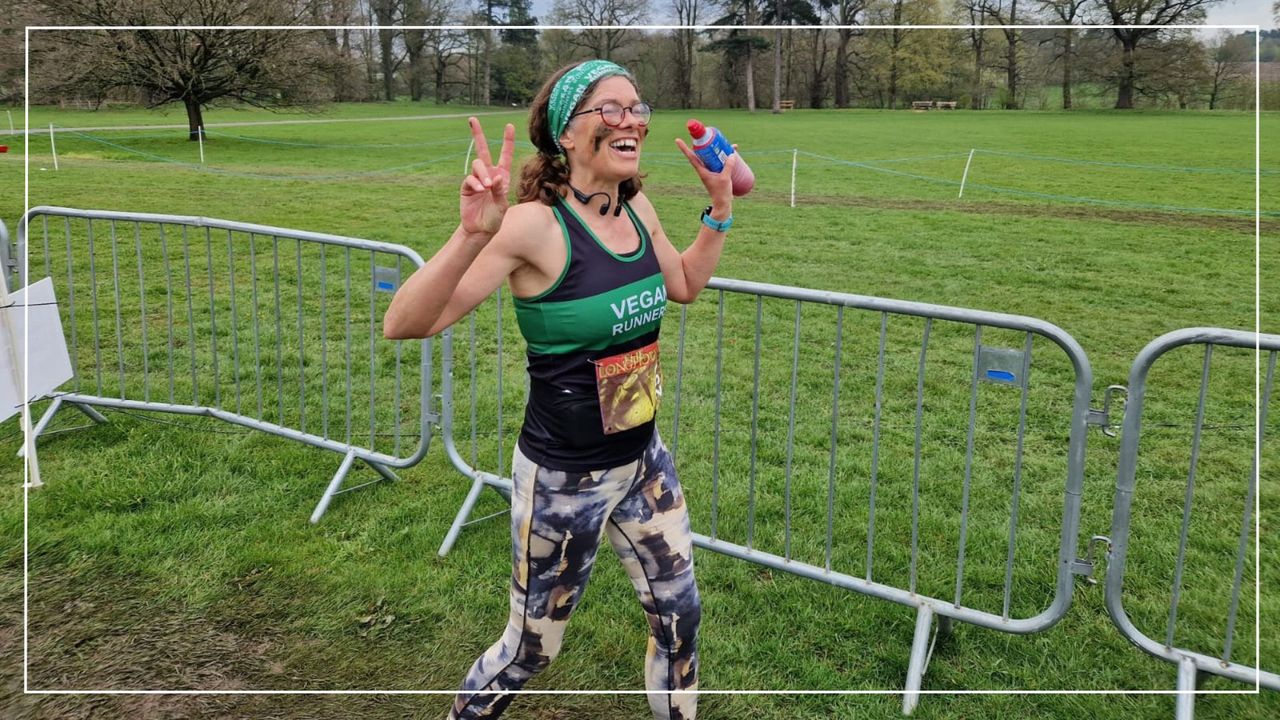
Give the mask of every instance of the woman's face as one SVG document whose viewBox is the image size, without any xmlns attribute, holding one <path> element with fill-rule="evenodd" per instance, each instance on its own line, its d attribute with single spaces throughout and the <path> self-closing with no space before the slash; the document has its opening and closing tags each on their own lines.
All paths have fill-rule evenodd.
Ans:
<svg viewBox="0 0 1280 720">
<path fill-rule="evenodd" d="M 640 151 L 649 128 L 636 119 L 630 108 L 642 101 L 633 85 L 625 76 L 611 76 L 600 81 L 593 92 L 581 103 L 575 112 L 583 113 L 572 118 L 566 130 L 563 142 L 572 167 L 588 166 L 598 175 L 620 181 L 638 175 Z M 615 126 L 609 126 L 601 111 L 583 112 L 603 107 L 607 103 L 614 103 L 624 108 L 621 119 Z"/>
</svg>

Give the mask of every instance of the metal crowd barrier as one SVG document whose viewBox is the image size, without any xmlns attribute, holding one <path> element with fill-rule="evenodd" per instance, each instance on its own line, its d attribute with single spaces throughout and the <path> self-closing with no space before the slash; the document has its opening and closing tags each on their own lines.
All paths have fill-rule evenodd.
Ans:
<svg viewBox="0 0 1280 720">
<path fill-rule="evenodd" d="M 658 421 L 686 488 L 700 548 L 913 608 L 917 611 L 902 709 L 912 713 L 936 640 L 957 621 L 1012 633 L 1036 633 L 1057 623 L 1071 605 L 1074 575 L 1092 575 L 1092 557 L 1077 558 L 1087 426 L 1109 427 L 1110 387 L 1103 411 L 1089 409 L 1093 371 L 1080 345 L 1054 324 L 1026 317 L 713 277 L 703 301 L 680 308 L 678 322 L 665 322 L 661 344 L 668 392 Z M 419 254 L 400 245 L 207 218 L 37 207 L 19 223 L 17 243 L 34 273 L 53 278 L 75 374 L 71 390 L 56 393 L 33 432 L 47 436 L 51 419 L 68 405 L 103 423 L 96 407 L 203 415 L 340 453 L 344 458 L 311 517 L 318 521 L 358 459 L 387 479 L 424 458 L 437 423 L 449 461 L 473 483 L 439 551 L 446 555 L 465 526 L 506 512 L 470 519 L 485 486 L 510 497 L 509 463 L 528 390 L 524 351 L 511 306 L 501 292 L 441 336 L 441 406 L 434 408 L 432 341 L 385 341 L 377 325 L 403 274 L 423 264 Z M 1163 335 L 1142 350 L 1131 369 L 1110 540 L 1106 585 L 1106 609 L 1122 634 L 1140 649 L 1178 666 L 1178 717 L 1191 718 L 1196 683 L 1209 674 L 1280 691 L 1280 675 L 1232 660 L 1259 480 L 1259 463 L 1280 337 L 1197 327 Z M 1200 597 L 1223 590 L 1197 574 L 1196 562 L 1227 555 L 1221 547 L 1198 548 L 1190 529 L 1203 521 L 1192 511 L 1196 488 L 1207 489 L 1220 516 L 1225 491 L 1240 493 L 1239 462 L 1208 468 L 1245 445 L 1216 430 L 1256 427 L 1256 447 L 1235 521 L 1239 524 L 1221 654 L 1205 652 L 1207 615 Z M 1180 491 L 1182 512 L 1164 640 L 1156 640 L 1138 629 L 1150 615 L 1151 557 L 1135 555 L 1128 609 L 1122 602 L 1139 474 L 1148 493 Z M 1146 407 L 1150 432 L 1180 427 L 1168 403 L 1149 402 L 1153 362 L 1178 347 L 1205 347 L 1190 439 L 1189 472 L 1177 489 L 1157 482 L 1168 475 L 1167 441 L 1152 460 L 1138 455 Z M 1256 346 L 1268 353 L 1257 423 L 1219 420 L 1210 409 L 1211 359 Z M 1148 502 L 1137 534 L 1173 525 L 1158 513 L 1172 503 Z M 1225 383 L 1238 399 L 1243 376 L 1237 364 Z M 1167 383 L 1176 397 L 1194 383 Z M 10 247 L 0 223 L 0 248 Z"/>
<path fill-rule="evenodd" d="M 4 222 L 0 219 L 0 265 L 3 269 L 8 288 L 13 291 L 23 287 L 19 283 L 21 253 L 12 245 L 7 227 Z"/>
<path fill-rule="evenodd" d="M 1259 687 L 1280 691 L 1280 675 L 1233 660 L 1240 595 L 1253 527 L 1259 477 L 1259 465 L 1280 344 L 1280 336 L 1210 328 L 1191 328 L 1171 332 L 1154 340 L 1141 351 L 1132 367 L 1115 495 L 1106 584 L 1106 607 L 1118 630 L 1139 649 L 1177 666 L 1177 718 L 1190 720 L 1198 681 L 1207 673 Z M 1164 636 L 1157 640 L 1138 628 L 1123 603 L 1123 594 L 1142 438 L 1144 406 L 1148 399 L 1148 377 L 1156 360 L 1183 346 L 1203 346 L 1198 396 L 1191 428 L 1189 459 L 1184 483 L 1169 490 L 1182 490 L 1182 511 Z M 1255 359 L 1254 347 L 1265 352 L 1265 378 L 1256 417 L 1248 417 L 1244 425 L 1253 427 L 1256 438 L 1247 476 L 1243 478 L 1228 464 L 1250 450 L 1247 443 L 1225 442 L 1211 448 L 1206 414 L 1215 348 L 1220 356 L 1240 348 L 1252 352 L 1235 354 L 1247 361 Z M 1199 548 L 1191 532 L 1196 489 L 1219 501 L 1232 488 L 1238 492 L 1243 485 L 1243 507 L 1235 513 L 1239 527 L 1229 597 L 1224 584 L 1197 582 L 1195 588 L 1188 588 L 1191 575 L 1186 566 L 1189 554 L 1206 565 L 1231 556 L 1228 549 L 1214 545 Z M 1227 600 L 1220 652 L 1191 650 L 1177 639 L 1180 598 L 1188 589 L 1195 589 L 1207 605 L 1210 599 Z M 1153 469 L 1144 468 L 1144 493 L 1150 495 L 1162 487 L 1159 481 L 1175 477 L 1164 464 Z M 1208 644 L 1208 617 L 1199 617 L 1198 637 L 1183 638 Z M 1165 502 L 1148 504 L 1166 510 L 1177 498 L 1161 497 Z M 1221 518 L 1224 527 L 1233 527 L 1229 518 Z M 1201 537 L 1210 526 L 1198 525 Z M 1253 362 L 1248 364 L 1249 375 L 1254 369 Z"/>
<path fill-rule="evenodd" d="M 696 526 L 710 531 L 693 537 L 696 546 L 795 575 L 916 608 L 916 617 L 903 712 L 912 712 L 931 653 L 934 618 L 944 634 L 956 620 L 1011 633 L 1033 633 L 1055 625 L 1071 604 L 1074 574 L 1089 574 L 1092 565 L 1076 558 L 1084 458 L 1092 375 L 1087 357 L 1075 340 L 1053 324 L 1027 317 L 715 278 L 699 303 L 681 308 L 679 323 L 669 322 L 662 340 L 671 432 L 662 432 L 676 460 Z M 525 394 L 504 386 L 504 379 L 520 373 L 524 358 L 512 316 L 500 293 L 443 339 L 442 438 L 453 465 L 474 482 L 439 552 L 451 549 L 485 485 L 510 492 L 505 463 L 514 443 Z M 1055 537 L 1021 538 L 1018 531 L 1030 512 L 1032 528 L 1061 527 Z M 1013 585 L 1045 588 L 1033 598 L 1019 598 Z M 470 433 L 458 432 L 455 410 L 469 414 Z M 454 351 L 459 336 L 468 338 L 465 348 Z M 744 452 L 722 453 L 722 444 Z M 1030 492 L 1035 503 L 1019 502 Z"/>
<path fill-rule="evenodd" d="M 106 420 L 94 407 L 207 416 L 338 453 L 344 457 L 310 518 L 317 523 L 335 495 L 364 486 L 342 487 L 356 459 L 370 466 L 385 480 L 397 479 L 391 469 L 413 466 L 426 454 L 436 416 L 432 393 L 432 341 L 388 341 L 381 336 L 381 317 L 403 274 L 423 264 L 416 251 L 396 244 L 199 217 L 41 207 L 32 208 L 18 225 L 19 248 L 28 247 L 30 273 L 53 278 L 74 374 L 71 391 L 57 393 L 33 431 L 40 437 L 61 407 L 72 406 L 99 423 Z"/>
</svg>

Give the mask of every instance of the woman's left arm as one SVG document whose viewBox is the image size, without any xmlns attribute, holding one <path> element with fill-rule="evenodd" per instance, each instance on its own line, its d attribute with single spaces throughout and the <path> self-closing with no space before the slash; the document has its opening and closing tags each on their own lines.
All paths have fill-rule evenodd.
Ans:
<svg viewBox="0 0 1280 720">
<path fill-rule="evenodd" d="M 669 299 L 684 304 L 693 303 L 713 275 L 723 248 L 726 232 L 716 230 L 700 221 L 697 235 L 693 243 L 682 253 L 676 249 L 664 231 L 652 205 L 641 192 L 633 201 L 640 219 L 646 224 L 660 264 Z M 705 186 L 711 199 L 710 219 L 723 222 L 732 216 L 732 198 L 731 171 L 737 160 L 737 154 L 731 155 L 720 173 L 709 172 L 681 140 L 675 142 L 686 155 Z"/>
</svg>

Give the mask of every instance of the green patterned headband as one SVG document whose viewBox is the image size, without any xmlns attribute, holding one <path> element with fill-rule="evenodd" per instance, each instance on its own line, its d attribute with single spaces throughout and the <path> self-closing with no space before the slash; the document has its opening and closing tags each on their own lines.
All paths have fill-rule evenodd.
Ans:
<svg viewBox="0 0 1280 720">
<path fill-rule="evenodd" d="M 620 75 L 631 78 L 631 74 L 619 65 L 605 60 L 591 60 L 582 63 L 566 72 L 557 82 L 550 95 L 547 110 L 550 129 L 553 141 L 559 151 L 564 152 L 559 139 L 567 127 L 572 111 L 582 99 L 588 88 L 599 79 L 609 76 Z"/>
</svg>

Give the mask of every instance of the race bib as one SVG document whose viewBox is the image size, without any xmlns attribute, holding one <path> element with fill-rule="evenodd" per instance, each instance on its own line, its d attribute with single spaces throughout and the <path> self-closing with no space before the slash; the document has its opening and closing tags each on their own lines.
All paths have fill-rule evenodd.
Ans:
<svg viewBox="0 0 1280 720">
<path fill-rule="evenodd" d="M 599 401 L 604 435 L 612 434 L 637 427 L 654 419 L 660 401 L 662 388 L 658 345 L 656 341 L 647 346 L 592 362 L 595 366 Z"/>
</svg>

